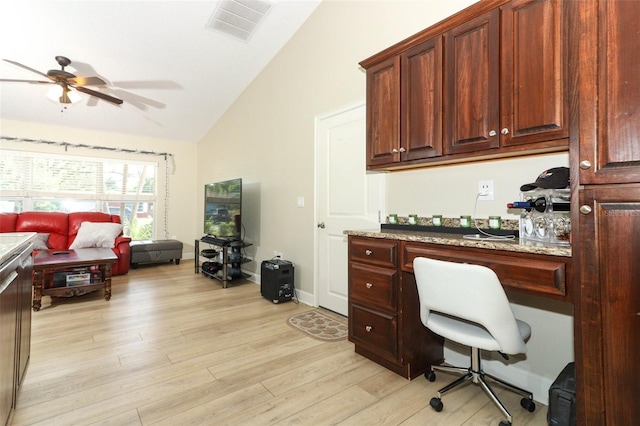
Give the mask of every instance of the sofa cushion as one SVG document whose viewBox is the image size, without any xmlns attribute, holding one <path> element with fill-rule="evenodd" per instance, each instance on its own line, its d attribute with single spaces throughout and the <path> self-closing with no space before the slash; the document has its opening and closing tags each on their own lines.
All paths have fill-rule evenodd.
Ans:
<svg viewBox="0 0 640 426">
<path fill-rule="evenodd" d="M 48 241 L 48 245 L 51 249 L 64 250 L 68 249 L 68 214 L 60 212 L 40 212 L 33 211 L 20 213 L 17 218 L 15 232 L 29 232 L 46 233 L 50 234 Z"/>
<path fill-rule="evenodd" d="M 18 213 L 0 213 L 0 233 L 4 233 L 15 232 Z"/>
<path fill-rule="evenodd" d="M 49 238 L 50 234 L 42 233 L 38 233 L 33 241 L 34 246 L 34 250 L 47 250 L 50 248 L 47 243 Z"/>
<path fill-rule="evenodd" d="M 115 223 L 105 223 L 83 222 L 81 225 L 73 242 L 69 247 L 69 249 L 89 248 L 94 247 L 111 248 L 115 247 L 115 238 L 122 233 L 123 227 L 121 224 Z"/>
</svg>

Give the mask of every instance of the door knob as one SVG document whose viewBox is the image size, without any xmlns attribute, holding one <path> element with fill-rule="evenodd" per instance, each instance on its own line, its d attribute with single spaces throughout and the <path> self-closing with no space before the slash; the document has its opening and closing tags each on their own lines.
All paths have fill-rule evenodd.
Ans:
<svg viewBox="0 0 640 426">
<path fill-rule="evenodd" d="M 588 214 L 592 212 L 592 208 L 590 206 L 586 205 L 582 205 L 579 210 L 583 214 Z"/>
<path fill-rule="evenodd" d="M 321 222 L 317 224 L 317 226 L 318 228 L 323 229 L 325 228 L 325 223 L 323 222 Z"/>
<path fill-rule="evenodd" d="M 503 135 L 505 135 L 509 134 L 509 130 L 507 128 L 503 128 L 501 131 L 502 136 Z"/>
<path fill-rule="evenodd" d="M 491 130 L 489 133 L 489 136 L 492 137 L 496 136 L 497 132 L 495 130 Z"/>
</svg>

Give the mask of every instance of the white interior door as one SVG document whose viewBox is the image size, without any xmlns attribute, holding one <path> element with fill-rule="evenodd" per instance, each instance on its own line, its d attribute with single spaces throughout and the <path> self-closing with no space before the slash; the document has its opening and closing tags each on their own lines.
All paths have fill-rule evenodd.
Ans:
<svg viewBox="0 0 640 426">
<path fill-rule="evenodd" d="M 348 283 L 347 278 L 347 238 L 342 232 L 348 229 L 379 229 L 380 217 L 384 217 L 384 173 L 367 174 L 365 164 L 366 125 L 364 103 L 359 103 L 316 118 L 316 280 L 316 304 L 346 316 Z"/>
</svg>

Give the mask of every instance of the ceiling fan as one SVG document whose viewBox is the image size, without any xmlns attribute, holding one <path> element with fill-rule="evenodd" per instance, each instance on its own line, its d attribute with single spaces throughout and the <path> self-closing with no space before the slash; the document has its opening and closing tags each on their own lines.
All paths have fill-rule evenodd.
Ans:
<svg viewBox="0 0 640 426">
<path fill-rule="evenodd" d="M 0 79 L 0 82 L 22 82 L 34 84 L 56 84 L 62 89 L 59 98 L 59 102 L 63 104 L 68 104 L 72 102 L 69 96 L 69 92 L 73 89 L 78 91 L 118 105 L 123 103 L 123 100 L 111 96 L 85 87 L 85 86 L 106 85 L 106 82 L 97 76 L 87 77 L 78 77 L 69 72 L 65 71 L 65 67 L 71 64 L 71 60 L 63 56 L 55 56 L 57 63 L 61 66 L 61 70 L 49 70 L 46 74 L 12 60 L 2 59 L 7 62 L 35 73 L 48 79 L 46 81 L 14 79 Z"/>
</svg>

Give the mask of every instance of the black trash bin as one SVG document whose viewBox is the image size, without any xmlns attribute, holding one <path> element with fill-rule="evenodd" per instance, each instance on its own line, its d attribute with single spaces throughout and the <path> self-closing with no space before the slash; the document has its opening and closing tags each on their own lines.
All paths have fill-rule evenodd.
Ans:
<svg viewBox="0 0 640 426">
<path fill-rule="evenodd" d="M 575 366 L 572 361 L 563 369 L 551 386 L 549 390 L 549 402 L 547 418 L 549 426 L 576 426 L 576 415 L 575 370 Z"/>
</svg>

